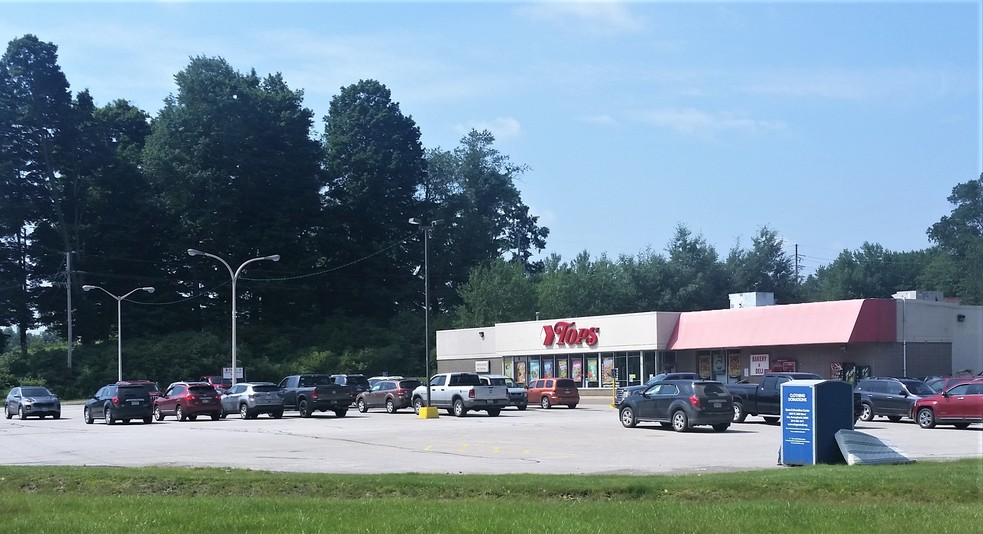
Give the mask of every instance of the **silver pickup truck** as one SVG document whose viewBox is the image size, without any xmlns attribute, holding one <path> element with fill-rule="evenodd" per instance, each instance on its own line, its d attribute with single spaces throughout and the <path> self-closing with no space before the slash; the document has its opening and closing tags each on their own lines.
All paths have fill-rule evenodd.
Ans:
<svg viewBox="0 0 983 534">
<path fill-rule="evenodd" d="M 505 385 L 482 385 L 479 375 L 475 373 L 453 372 L 434 375 L 430 381 L 430 405 L 439 408 L 445 408 L 449 414 L 459 417 L 463 416 L 469 411 L 485 411 L 492 417 L 498 416 L 503 408 L 509 404 L 508 390 Z M 427 403 L 427 385 L 421 385 L 412 392 L 412 404 L 417 415 Z"/>
</svg>

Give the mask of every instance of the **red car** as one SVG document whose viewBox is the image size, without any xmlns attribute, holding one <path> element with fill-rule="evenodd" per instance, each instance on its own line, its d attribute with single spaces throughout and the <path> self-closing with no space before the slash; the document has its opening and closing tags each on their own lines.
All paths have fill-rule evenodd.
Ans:
<svg viewBox="0 0 983 534">
<path fill-rule="evenodd" d="M 973 423 L 983 423 L 983 380 L 976 380 L 958 384 L 936 395 L 917 399 L 912 410 L 912 416 L 921 428 L 933 428 L 938 424 L 951 424 L 958 428 L 966 428 Z"/>
<path fill-rule="evenodd" d="M 527 399 L 530 404 L 535 403 L 539 403 L 542 408 L 548 409 L 554 404 L 565 404 L 569 408 L 575 408 L 580 400 L 579 390 L 575 382 L 570 379 L 561 378 L 557 379 L 552 378 L 536 380 L 529 383 Z"/>
<path fill-rule="evenodd" d="M 215 422 L 221 418 L 221 398 L 218 392 L 210 384 L 203 382 L 177 382 L 171 384 L 165 393 L 154 401 L 154 416 L 158 422 L 163 420 L 165 416 L 174 415 L 178 421 L 196 420 L 199 415 L 209 415 Z"/>
</svg>

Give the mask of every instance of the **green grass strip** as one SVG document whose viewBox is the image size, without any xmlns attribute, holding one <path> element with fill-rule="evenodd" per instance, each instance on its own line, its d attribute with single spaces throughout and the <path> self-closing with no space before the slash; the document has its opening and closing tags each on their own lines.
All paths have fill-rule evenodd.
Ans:
<svg viewBox="0 0 983 534">
<path fill-rule="evenodd" d="M 983 521 L 983 458 L 884 466 L 812 466 L 747 472 L 654 476 L 537 475 L 451 475 L 417 474 L 356 475 L 278 473 L 245 470 L 156 468 L 25 467 L 0 466 L 0 532 L 130 532 L 178 528 L 230 532 L 530 532 L 578 532 L 639 531 L 698 532 L 721 527 L 740 532 L 883 532 L 887 531 L 974 532 Z"/>
</svg>

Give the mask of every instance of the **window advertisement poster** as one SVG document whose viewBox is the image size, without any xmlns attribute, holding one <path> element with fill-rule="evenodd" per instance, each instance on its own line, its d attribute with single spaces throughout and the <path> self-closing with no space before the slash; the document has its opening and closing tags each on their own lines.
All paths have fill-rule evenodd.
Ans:
<svg viewBox="0 0 983 534">
<path fill-rule="evenodd" d="M 597 382 L 598 378 L 598 372 L 597 359 L 592 358 L 587 361 L 587 382 Z"/>
<path fill-rule="evenodd" d="M 602 363 L 602 376 L 603 380 L 602 385 L 610 385 L 612 382 L 612 371 L 614 367 L 614 357 L 604 357 Z"/>
<path fill-rule="evenodd" d="M 741 369 L 740 352 L 732 352 L 728 354 L 728 376 L 735 379 L 740 378 L 741 374 Z"/>
<path fill-rule="evenodd" d="M 514 363 L 510 360 L 504 361 L 504 367 L 503 374 L 514 379 L 518 378 L 514 374 Z"/>
<path fill-rule="evenodd" d="M 704 379 L 709 379 L 711 376 L 711 358 L 709 354 L 699 355 L 699 376 Z"/>
<path fill-rule="evenodd" d="M 529 363 L 529 379 L 530 381 L 539 379 L 541 375 L 540 374 L 540 366 L 538 360 L 531 360 Z"/>
<path fill-rule="evenodd" d="M 516 367 L 516 373 L 515 378 L 516 382 L 524 385 L 528 383 L 526 368 L 526 361 L 519 361 L 515 363 Z"/>
<path fill-rule="evenodd" d="M 760 376 L 765 374 L 770 371 L 769 358 L 769 354 L 752 354 L 750 357 L 750 372 L 752 376 Z"/>
<path fill-rule="evenodd" d="M 572 379 L 578 382 L 583 382 L 583 364 L 582 359 L 578 357 L 572 360 L 571 368 L 572 372 Z"/>
<path fill-rule="evenodd" d="M 554 378 L 553 371 L 553 360 L 543 360 L 543 378 Z"/>
<path fill-rule="evenodd" d="M 558 378 L 569 378 L 568 373 L 568 363 L 566 359 L 561 359 L 557 361 L 557 366 Z"/>
</svg>

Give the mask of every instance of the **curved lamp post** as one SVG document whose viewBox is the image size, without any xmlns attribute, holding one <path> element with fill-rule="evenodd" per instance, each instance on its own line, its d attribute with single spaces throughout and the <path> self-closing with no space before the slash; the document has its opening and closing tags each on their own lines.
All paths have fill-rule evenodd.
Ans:
<svg viewBox="0 0 983 534">
<path fill-rule="evenodd" d="M 429 314 L 430 310 L 429 297 L 429 260 L 428 256 L 429 244 L 429 239 L 432 235 L 433 228 L 444 221 L 438 220 L 433 221 L 428 224 L 424 224 L 420 218 L 410 218 L 408 222 L 413 225 L 419 225 L 424 237 L 424 261 L 425 301 L 425 366 L 427 401 L 427 408 L 432 410 L 431 405 L 431 398 L 429 353 L 430 349 L 429 338 Z"/>
<path fill-rule="evenodd" d="M 227 269 L 231 277 L 231 346 L 232 368 L 232 384 L 236 384 L 236 318 L 237 314 L 236 309 L 236 282 L 238 277 L 246 265 L 254 262 L 266 260 L 273 261 L 279 261 L 280 257 L 278 254 L 254 258 L 248 260 L 244 262 L 234 271 L 228 263 L 223 259 L 216 255 L 195 249 L 188 249 L 187 252 L 190 256 L 206 256 L 217 260 L 223 264 Z"/>
<path fill-rule="evenodd" d="M 150 293 L 154 292 L 156 288 L 148 286 L 136 288 L 121 296 L 118 296 L 99 286 L 91 285 L 83 285 L 82 288 L 85 292 L 94 289 L 99 289 L 117 300 L 118 304 L 117 308 L 118 328 L 117 336 L 118 338 L 118 380 L 122 382 L 122 367 L 121 322 L 121 302 L 129 296 L 134 293 L 141 290 Z"/>
</svg>

